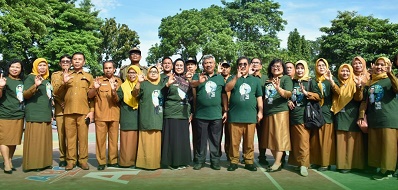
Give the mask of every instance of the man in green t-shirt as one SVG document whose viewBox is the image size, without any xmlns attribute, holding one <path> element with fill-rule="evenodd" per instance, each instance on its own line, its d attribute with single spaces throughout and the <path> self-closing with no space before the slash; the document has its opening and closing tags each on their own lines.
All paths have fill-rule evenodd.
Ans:
<svg viewBox="0 0 398 190">
<path fill-rule="evenodd" d="M 256 124 L 260 122 L 263 116 L 263 112 L 262 89 L 259 78 L 249 74 L 249 59 L 245 57 L 241 57 L 236 61 L 238 68 L 237 73 L 234 77 L 230 77 L 228 80 L 225 88 L 226 92 L 231 92 L 228 115 L 228 121 L 230 124 L 231 141 L 229 154 L 230 160 L 230 165 L 227 170 L 232 172 L 238 168 L 237 164 L 239 163 L 239 145 L 243 136 L 244 153 L 243 154 L 245 161 L 245 169 L 252 171 L 257 171 L 257 169 L 254 165 L 254 136 Z"/>
<path fill-rule="evenodd" d="M 206 158 L 207 146 L 207 141 L 209 141 L 210 158 L 211 162 L 211 168 L 215 170 L 220 170 L 221 168 L 219 164 L 221 155 L 219 151 L 221 147 L 220 145 L 222 129 L 222 125 L 226 118 L 226 113 L 223 114 L 222 107 L 221 105 L 224 105 L 224 111 L 227 107 L 227 97 L 224 88 L 225 84 L 224 79 L 221 75 L 215 73 L 215 58 L 211 55 L 204 55 L 202 65 L 205 72 L 198 75 L 194 75 L 190 85 L 196 89 L 196 101 L 194 119 L 195 119 L 197 140 L 195 150 L 195 155 L 197 159 L 193 168 L 195 170 L 200 170 L 203 166 Z"/>
</svg>

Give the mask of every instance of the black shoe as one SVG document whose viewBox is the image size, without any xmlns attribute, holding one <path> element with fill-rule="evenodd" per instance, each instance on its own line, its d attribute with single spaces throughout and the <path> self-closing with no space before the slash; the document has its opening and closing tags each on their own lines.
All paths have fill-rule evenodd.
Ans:
<svg viewBox="0 0 398 190">
<path fill-rule="evenodd" d="M 227 171 L 235 171 L 238 167 L 238 165 L 236 164 L 230 164 L 228 168 L 227 167 Z"/>
<path fill-rule="evenodd" d="M 375 180 L 380 180 L 389 179 L 389 177 L 392 177 L 392 171 L 391 173 L 387 171 L 387 172 L 384 173 L 384 174 L 380 172 L 379 172 L 375 175 L 371 177 Z"/>
<path fill-rule="evenodd" d="M 96 168 L 99 170 L 104 170 L 105 169 L 105 165 L 100 165 Z"/>
<path fill-rule="evenodd" d="M 269 165 L 269 162 L 265 159 L 259 159 L 259 163 L 267 166 Z"/>
<path fill-rule="evenodd" d="M 241 164 L 245 164 L 245 160 L 243 158 L 240 162 Z"/>
<path fill-rule="evenodd" d="M 193 169 L 196 170 L 200 170 L 203 166 L 203 164 L 199 163 L 198 163 L 194 165 Z"/>
<path fill-rule="evenodd" d="M 328 167 L 326 166 L 321 166 L 323 167 L 319 167 L 317 170 L 321 172 L 329 170 L 328 169 Z"/>
<path fill-rule="evenodd" d="M 210 167 L 215 170 L 220 170 L 221 168 L 219 164 L 217 163 L 213 163 L 215 164 L 211 164 Z"/>
<path fill-rule="evenodd" d="M 107 167 L 113 167 L 117 168 L 118 166 L 117 162 L 116 164 L 107 164 Z"/>
<path fill-rule="evenodd" d="M 7 174 L 12 174 L 13 172 L 13 170 L 7 170 L 9 171 L 5 170 L 4 169 L 4 173 Z"/>
<path fill-rule="evenodd" d="M 277 169 L 273 169 L 272 167 L 267 168 L 266 171 L 267 172 L 275 172 L 283 170 L 282 169 L 282 163 Z"/>
<path fill-rule="evenodd" d="M 67 162 L 65 161 L 60 161 L 59 163 L 59 167 L 65 167 L 67 164 Z"/>
<path fill-rule="evenodd" d="M 339 172 L 345 174 L 345 173 L 349 173 L 352 171 L 349 169 L 340 169 Z"/>
<path fill-rule="evenodd" d="M 17 171 L 17 169 L 15 168 L 11 168 L 12 171 Z"/>
<path fill-rule="evenodd" d="M 244 168 L 250 171 L 257 171 L 257 168 L 252 164 L 246 164 Z"/>
</svg>

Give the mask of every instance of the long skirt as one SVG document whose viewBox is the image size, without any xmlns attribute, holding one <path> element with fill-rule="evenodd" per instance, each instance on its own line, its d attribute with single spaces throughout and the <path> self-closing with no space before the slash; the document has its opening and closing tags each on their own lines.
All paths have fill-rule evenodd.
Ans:
<svg viewBox="0 0 398 190">
<path fill-rule="evenodd" d="M 5 119 L 0 119 L 0 145 L 19 145 L 21 144 L 23 129 L 24 119 L 17 119 L 13 120 Z"/>
<path fill-rule="evenodd" d="M 161 168 L 160 167 L 161 155 L 161 131 L 159 130 L 150 130 L 146 131 L 139 131 L 138 149 L 137 156 L 136 167 L 146 169 L 151 169 L 149 170 Z"/>
<path fill-rule="evenodd" d="M 290 128 L 291 141 L 292 151 L 289 152 L 289 156 L 288 163 L 292 165 L 309 167 L 310 165 L 310 130 L 306 128 L 305 128 L 304 124 L 299 124 L 297 125 L 292 125 Z"/>
<path fill-rule="evenodd" d="M 337 130 L 336 133 L 337 150 L 336 151 L 336 165 L 337 169 L 363 169 L 365 165 L 365 158 L 363 142 L 363 138 L 362 132 L 357 132 L 343 131 Z"/>
<path fill-rule="evenodd" d="M 41 169 L 47 167 L 52 166 L 53 160 L 53 155 L 52 128 L 50 122 L 26 122 L 26 126 L 24 134 L 23 151 L 23 170 Z"/>
<path fill-rule="evenodd" d="M 170 118 L 164 120 L 164 124 L 162 132 L 162 157 L 161 164 L 168 166 L 186 166 L 190 164 L 191 160 L 191 153 L 189 133 L 189 123 L 187 119 L 168 119 Z"/>
<path fill-rule="evenodd" d="M 262 136 L 261 143 L 262 143 L 261 148 L 268 149 L 276 151 L 290 151 L 291 149 L 290 137 L 289 124 L 289 111 L 285 111 L 270 115 L 265 117 L 265 121 L 263 123 L 263 129 L 264 131 Z"/>
<path fill-rule="evenodd" d="M 396 167 L 397 159 L 397 148 L 398 130 L 390 128 L 368 128 L 368 162 L 369 166 L 380 168 L 381 172 L 384 173 L 387 171 L 395 171 Z"/>
<path fill-rule="evenodd" d="M 136 164 L 137 151 L 138 143 L 138 131 L 128 131 L 120 130 L 120 144 L 119 163 L 118 161 L 119 166 L 124 167 L 128 167 L 135 166 Z"/>
<path fill-rule="evenodd" d="M 323 167 L 333 165 L 335 165 L 336 159 L 335 131 L 332 123 L 327 123 L 319 129 L 315 129 L 311 130 L 310 145 L 310 160 L 311 164 L 313 164 L 318 165 Z"/>
</svg>

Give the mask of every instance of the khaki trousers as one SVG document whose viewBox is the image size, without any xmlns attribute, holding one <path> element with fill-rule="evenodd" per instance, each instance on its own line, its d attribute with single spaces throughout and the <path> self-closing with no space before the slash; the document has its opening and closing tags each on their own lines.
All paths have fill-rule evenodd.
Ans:
<svg viewBox="0 0 398 190">
<path fill-rule="evenodd" d="M 230 123 L 230 138 L 231 142 L 229 150 L 229 156 L 232 164 L 238 164 L 239 162 L 239 146 L 241 141 L 242 135 L 243 137 L 243 156 L 245 160 L 245 164 L 253 164 L 254 160 L 254 135 L 256 127 L 256 124 L 242 123 Z"/>
<path fill-rule="evenodd" d="M 65 124 L 65 128 L 67 143 L 66 159 L 68 163 L 68 164 L 72 164 L 75 165 L 77 161 L 77 150 L 78 148 L 79 159 L 80 160 L 78 160 L 80 164 L 87 163 L 88 157 L 88 127 L 85 122 L 85 116 L 87 115 L 77 114 L 66 114 L 65 116 L 64 114 Z"/>
<path fill-rule="evenodd" d="M 64 115 L 57 115 L 59 116 L 55 116 L 57 128 L 58 136 L 60 159 L 60 161 L 66 161 L 66 134 L 65 130 Z"/>
<path fill-rule="evenodd" d="M 118 139 L 119 125 L 119 121 L 95 121 L 96 141 L 96 157 L 99 165 L 104 165 L 107 163 L 106 156 L 106 148 L 107 134 L 108 136 L 108 164 L 116 164 L 118 160 Z"/>
</svg>

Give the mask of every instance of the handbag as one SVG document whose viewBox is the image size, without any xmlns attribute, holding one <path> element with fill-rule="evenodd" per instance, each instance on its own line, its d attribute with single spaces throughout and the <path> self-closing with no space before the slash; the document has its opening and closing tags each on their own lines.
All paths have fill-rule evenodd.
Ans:
<svg viewBox="0 0 398 190">
<path fill-rule="evenodd" d="M 305 120 L 304 126 L 308 129 L 318 129 L 322 127 L 325 123 L 324 117 L 322 111 L 322 109 L 318 101 L 309 101 L 306 106 L 305 108 L 304 117 L 304 122 Z M 308 82 L 308 91 L 311 91 L 311 78 Z"/>
</svg>

